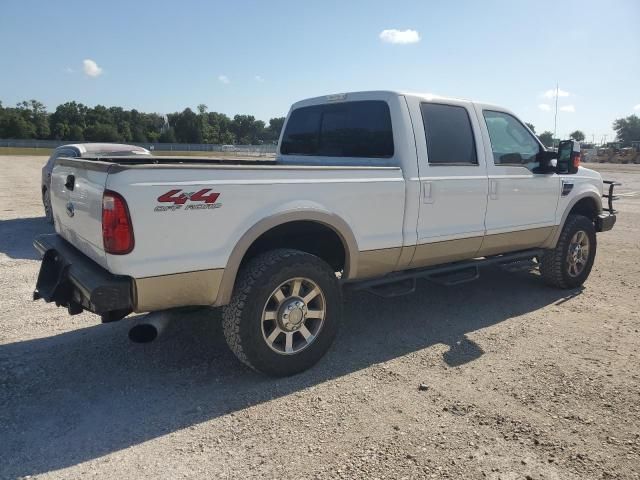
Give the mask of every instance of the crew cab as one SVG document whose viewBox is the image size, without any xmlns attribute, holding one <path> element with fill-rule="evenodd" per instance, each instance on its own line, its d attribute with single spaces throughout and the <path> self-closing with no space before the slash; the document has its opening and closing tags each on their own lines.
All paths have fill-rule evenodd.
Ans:
<svg viewBox="0 0 640 480">
<path fill-rule="evenodd" d="M 506 108 L 472 101 L 387 91 L 375 91 L 330 95 L 294 103 L 286 119 L 274 160 L 247 162 L 224 158 L 126 157 L 58 158 L 52 171 L 51 196 L 56 234 L 39 236 L 34 244 L 44 257 L 34 296 L 68 307 L 70 314 L 88 310 L 108 321 L 119 320 L 132 312 L 160 312 L 184 306 L 222 306 L 224 333 L 230 348 L 244 364 L 271 375 L 290 375 L 310 367 L 324 355 L 336 335 L 341 320 L 343 288 L 365 288 L 384 296 L 411 292 L 418 277 L 455 285 L 478 277 L 478 268 L 490 263 L 530 262 L 539 267 L 543 281 L 558 288 L 576 288 L 588 278 L 596 252 L 596 233 L 614 227 L 613 182 L 606 189 L 599 173 L 579 166 L 579 146 L 573 141 L 562 142 L 557 152 L 548 152 L 527 126 Z"/>
</svg>

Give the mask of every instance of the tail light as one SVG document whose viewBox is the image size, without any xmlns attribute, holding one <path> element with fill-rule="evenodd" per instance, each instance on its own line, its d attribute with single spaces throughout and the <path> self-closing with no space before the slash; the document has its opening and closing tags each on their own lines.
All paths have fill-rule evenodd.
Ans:
<svg viewBox="0 0 640 480">
<path fill-rule="evenodd" d="M 119 194 L 113 191 L 105 190 L 103 194 L 102 205 L 102 229 L 104 249 L 106 253 L 121 255 L 129 253 L 134 249 L 134 235 L 133 228 L 127 204 L 123 197 Z"/>
</svg>

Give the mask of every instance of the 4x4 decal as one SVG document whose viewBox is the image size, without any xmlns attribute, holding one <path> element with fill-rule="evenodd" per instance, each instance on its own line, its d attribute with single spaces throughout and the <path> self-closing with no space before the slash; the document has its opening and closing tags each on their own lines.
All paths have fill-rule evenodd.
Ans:
<svg viewBox="0 0 640 480">
<path fill-rule="evenodd" d="M 180 189 L 173 189 L 159 196 L 156 200 L 161 203 L 169 203 L 173 205 L 157 205 L 153 211 L 175 211 L 181 209 L 184 205 L 186 210 L 194 210 L 213 209 L 221 207 L 222 203 L 216 203 L 221 193 L 211 192 L 211 189 L 206 188 L 193 192 L 185 192 Z"/>
</svg>

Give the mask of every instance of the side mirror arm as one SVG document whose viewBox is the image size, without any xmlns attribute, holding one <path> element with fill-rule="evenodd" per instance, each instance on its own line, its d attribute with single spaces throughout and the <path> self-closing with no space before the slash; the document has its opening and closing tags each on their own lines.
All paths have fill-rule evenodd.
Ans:
<svg viewBox="0 0 640 480">
<path fill-rule="evenodd" d="M 558 158 L 557 152 L 544 150 L 546 151 L 541 151 L 537 154 L 536 158 L 540 166 L 535 170 L 539 170 L 534 173 L 551 173 L 556 171 L 556 167 L 550 163 L 551 161 Z"/>
</svg>

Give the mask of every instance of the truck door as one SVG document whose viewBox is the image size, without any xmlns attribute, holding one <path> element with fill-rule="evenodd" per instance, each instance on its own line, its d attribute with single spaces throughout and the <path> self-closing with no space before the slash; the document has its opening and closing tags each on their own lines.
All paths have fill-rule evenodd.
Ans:
<svg viewBox="0 0 640 480">
<path fill-rule="evenodd" d="M 471 258 L 476 255 L 481 246 L 485 230 L 484 222 L 487 203 L 488 183 L 484 152 L 477 118 L 472 103 L 463 101 L 441 100 L 426 101 L 417 97 L 407 98 L 415 131 L 416 147 L 418 155 L 419 179 L 421 187 L 417 228 L 417 245 L 410 267 L 414 268 Z"/>
<path fill-rule="evenodd" d="M 489 184 L 489 195 L 486 218 L 486 236 L 479 254 L 488 255 L 541 246 L 552 232 L 555 222 L 555 214 L 560 192 L 560 179 L 556 173 L 537 173 L 536 156 L 543 147 L 534 135 L 512 114 L 489 107 L 476 106 L 478 116 L 481 120 L 485 143 Z"/>
</svg>

